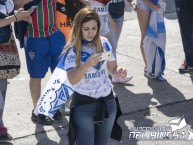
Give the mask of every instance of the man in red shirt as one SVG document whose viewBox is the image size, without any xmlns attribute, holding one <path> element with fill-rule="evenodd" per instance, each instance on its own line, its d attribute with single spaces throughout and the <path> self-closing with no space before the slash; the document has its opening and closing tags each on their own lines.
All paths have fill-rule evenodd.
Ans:
<svg viewBox="0 0 193 145">
<path fill-rule="evenodd" d="M 58 31 L 55 24 L 55 0 L 38 0 L 38 4 L 35 8 L 34 12 L 31 14 L 32 18 L 31 23 L 27 27 L 24 32 L 24 44 L 26 60 L 28 71 L 30 76 L 30 80 L 29 84 L 31 96 L 33 103 L 34 108 L 35 108 L 39 98 L 41 94 L 41 79 L 44 78 L 49 68 L 50 68 L 51 72 L 53 72 L 55 68 L 59 61 L 59 56 L 60 56 L 64 46 L 66 44 L 65 37 L 62 32 Z M 41 124 L 48 125 L 52 124 L 52 120 L 46 116 L 39 114 L 38 117 L 32 112 L 32 118 L 31 116 L 32 121 L 37 122 Z M 61 119 L 61 114 L 58 110 L 55 114 L 54 119 Z M 20 4 L 20 7 L 22 7 L 22 4 Z"/>
</svg>

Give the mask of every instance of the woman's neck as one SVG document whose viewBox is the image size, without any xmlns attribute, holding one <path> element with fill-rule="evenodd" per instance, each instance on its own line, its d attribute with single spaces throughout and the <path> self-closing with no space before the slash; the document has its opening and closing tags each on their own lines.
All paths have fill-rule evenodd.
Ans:
<svg viewBox="0 0 193 145">
<path fill-rule="evenodd" d="M 84 39 L 81 39 L 82 43 L 83 46 L 87 46 L 88 47 L 93 46 L 93 41 L 88 41 Z"/>
</svg>

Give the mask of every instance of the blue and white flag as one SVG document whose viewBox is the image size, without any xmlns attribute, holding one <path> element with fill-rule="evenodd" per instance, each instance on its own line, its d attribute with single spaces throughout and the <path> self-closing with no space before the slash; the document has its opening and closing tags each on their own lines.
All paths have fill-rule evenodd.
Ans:
<svg viewBox="0 0 193 145">
<path fill-rule="evenodd" d="M 74 89 L 74 88 L 70 83 L 67 77 L 67 71 L 75 67 L 76 67 L 76 56 L 75 49 L 69 49 L 61 59 L 59 63 L 55 69 L 51 77 L 47 83 L 45 88 L 42 93 L 38 101 L 36 108 L 34 110 L 34 114 L 36 115 L 41 114 L 51 117 L 49 118 L 53 118 L 53 117 L 56 112 L 69 98 L 73 93 Z M 105 51 L 111 51 L 111 48 L 109 43 L 106 38 L 104 38 L 100 40 L 102 40 L 102 44 L 104 48 Z M 81 52 L 81 61 L 84 62 L 90 57 L 90 55 L 84 52 Z M 103 60 L 102 62 L 97 64 L 94 68 L 97 70 L 99 70 L 104 62 Z M 111 59 L 114 58 L 113 56 Z"/>
<path fill-rule="evenodd" d="M 149 23 L 144 40 L 144 50 L 146 58 L 147 64 L 147 72 L 155 75 L 155 77 L 160 77 L 165 69 L 165 64 L 166 66 L 165 59 L 165 55 L 166 37 L 166 33 L 164 19 L 163 14 L 165 9 L 166 3 L 162 0 L 152 0 L 153 3 L 158 4 L 162 7 L 158 10 L 153 10 L 152 9 Z"/>
<path fill-rule="evenodd" d="M 40 97 L 36 107 L 34 111 L 35 114 L 43 114 L 52 118 L 53 116 L 56 112 L 69 98 L 72 94 L 73 92 L 73 88 L 68 79 L 67 78 L 67 72 L 64 65 L 65 63 L 64 64 L 65 57 L 63 57 L 55 69 L 45 88 L 42 93 L 41 97 Z"/>
</svg>

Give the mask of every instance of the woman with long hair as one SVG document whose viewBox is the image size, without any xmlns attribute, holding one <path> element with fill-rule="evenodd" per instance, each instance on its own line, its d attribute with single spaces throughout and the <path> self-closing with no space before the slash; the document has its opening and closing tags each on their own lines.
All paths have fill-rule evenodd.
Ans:
<svg viewBox="0 0 193 145">
<path fill-rule="evenodd" d="M 108 145 L 113 125 L 116 117 L 117 107 L 113 93 L 112 84 L 109 78 L 109 72 L 112 76 L 121 77 L 127 77 L 127 73 L 126 69 L 122 67 L 118 67 L 116 60 L 112 54 L 112 50 L 111 46 L 109 42 L 106 38 L 100 36 L 100 29 L 101 25 L 99 16 L 95 11 L 89 8 L 82 8 L 77 14 L 73 22 L 73 26 L 71 36 L 65 48 L 65 56 L 64 65 L 67 72 L 67 77 L 69 81 L 73 87 L 74 91 L 72 98 L 70 116 L 70 127 L 69 134 L 70 145 L 76 142 L 76 145 Z M 106 52 L 110 52 L 110 58 L 102 59 L 102 54 L 100 54 Z M 74 131 L 71 129 L 74 128 Z"/>
</svg>

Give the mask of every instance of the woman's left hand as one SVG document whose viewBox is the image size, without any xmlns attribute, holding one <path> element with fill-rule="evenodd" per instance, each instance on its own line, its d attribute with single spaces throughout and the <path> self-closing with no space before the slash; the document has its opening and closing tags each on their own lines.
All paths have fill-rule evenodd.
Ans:
<svg viewBox="0 0 193 145">
<path fill-rule="evenodd" d="M 117 68 L 118 76 L 119 77 L 125 78 L 127 75 L 127 70 L 123 67 L 119 67 Z"/>
</svg>

